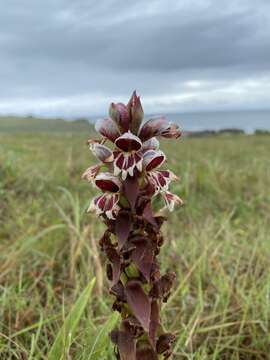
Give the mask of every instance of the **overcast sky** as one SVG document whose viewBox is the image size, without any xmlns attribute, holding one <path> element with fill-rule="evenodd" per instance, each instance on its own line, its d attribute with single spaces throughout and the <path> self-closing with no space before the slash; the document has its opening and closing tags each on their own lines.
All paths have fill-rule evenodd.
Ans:
<svg viewBox="0 0 270 360">
<path fill-rule="evenodd" d="M 87 116 L 106 113 L 110 101 L 127 101 L 133 89 L 137 89 L 142 98 L 147 113 L 160 113 L 228 109 L 270 108 L 270 0 L 162 0 L 132 0 L 0 0 L 0 113 L 33 114 L 48 116 Z"/>
</svg>

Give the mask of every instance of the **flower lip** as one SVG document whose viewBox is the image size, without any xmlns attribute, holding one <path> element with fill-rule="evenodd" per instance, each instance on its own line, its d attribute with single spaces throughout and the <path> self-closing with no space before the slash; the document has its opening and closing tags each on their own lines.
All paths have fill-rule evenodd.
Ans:
<svg viewBox="0 0 270 360">
<path fill-rule="evenodd" d="M 143 164 L 146 171 L 150 171 L 162 165 L 166 159 L 165 154 L 161 151 L 159 151 L 149 150 L 145 152 L 143 160 Z"/>
<path fill-rule="evenodd" d="M 118 177 L 116 177 L 112 175 L 109 173 L 102 173 L 95 178 L 95 185 L 100 189 L 105 192 L 110 192 L 115 193 L 119 191 L 121 186 L 121 182 Z"/>
<path fill-rule="evenodd" d="M 142 143 L 140 139 L 129 131 L 118 137 L 115 141 L 115 145 L 120 149 L 125 152 L 136 151 L 140 150 L 142 146 Z"/>
</svg>

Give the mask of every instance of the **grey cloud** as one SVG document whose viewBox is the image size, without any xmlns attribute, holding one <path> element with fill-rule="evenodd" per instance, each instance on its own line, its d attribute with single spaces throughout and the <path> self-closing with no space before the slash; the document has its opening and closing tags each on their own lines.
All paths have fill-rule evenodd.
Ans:
<svg viewBox="0 0 270 360">
<path fill-rule="evenodd" d="M 266 100 L 257 87 L 264 86 L 265 91 L 270 69 L 270 40 L 268 36 L 270 28 L 270 6 L 268 1 L 238 0 L 229 0 L 221 7 L 220 2 L 207 0 L 185 1 L 180 2 L 155 0 L 131 2 L 122 0 L 91 2 L 84 0 L 49 0 L 45 2 L 40 0 L 13 0 L 0 7 L 0 110 L 15 107 L 15 111 L 22 111 L 23 106 L 15 103 L 31 105 L 31 99 L 39 104 L 43 103 L 39 111 L 45 111 L 50 101 L 55 112 L 63 112 L 63 103 L 70 101 L 76 102 L 72 108 L 84 107 L 85 111 L 92 111 L 84 103 L 86 98 L 101 99 L 98 106 L 91 105 L 93 111 L 99 112 L 104 99 L 126 97 L 135 87 L 145 96 L 151 110 L 154 105 L 175 110 L 183 106 L 189 108 L 200 109 L 206 106 L 216 108 L 224 104 L 229 107 L 241 107 L 248 97 L 254 96 L 256 100 L 254 106 L 259 106 Z M 237 84 L 239 90 L 236 104 L 234 96 L 227 93 Z M 256 90 L 247 82 L 257 80 Z M 206 93 L 210 97 L 205 106 Z M 196 81 L 201 84 L 196 88 Z"/>
</svg>

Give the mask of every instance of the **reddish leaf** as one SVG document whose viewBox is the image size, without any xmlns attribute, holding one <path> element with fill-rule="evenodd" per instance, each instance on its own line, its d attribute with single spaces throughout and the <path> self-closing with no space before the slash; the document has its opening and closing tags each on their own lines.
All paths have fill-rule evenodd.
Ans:
<svg viewBox="0 0 270 360">
<path fill-rule="evenodd" d="M 137 345 L 136 356 L 136 360 L 158 360 L 158 356 L 156 352 L 154 351 L 150 345 L 151 344 L 143 343 L 139 343 L 138 347 Z"/>
<path fill-rule="evenodd" d="M 153 248 L 151 244 L 147 239 L 148 238 L 140 237 L 142 238 L 138 238 L 133 242 L 136 246 L 132 253 L 132 259 L 138 268 L 144 276 L 149 283 L 150 280 L 150 276 L 151 272 L 154 253 L 154 252 Z"/>
<path fill-rule="evenodd" d="M 138 180 L 135 176 L 133 177 L 128 176 L 125 181 L 123 185 L 124 187 L 124 194 L 129 202 L 132 209 L 134 209 L 139 192 L 139 187 Z"/>
<path fill-rule="evenodd" d="M 128 237 L 130 232 L 131 224 L 131 219 L 130 212 L 125 210 L 121 210 L 118 214 L 115 225 L 115 230 L 118 241 L 118 247 L 120 251 L 128 239 Z"/>
<path fill-rule="evenodd" d="M 127 332 L 117 330 L 113 330 L 110 335 L 111 337 L 112 342 L 118 347 L 120 353 L 121 359 L 122 360 L 136 360 L 136 349 L 135 340 L 131 334 Z"/>
<path fill-rule="evenodd" d="M 148 297 L 144 291 L 139 281 L 134 280 L 130 280 L 126 285 L 126 294 L 128 305 L 130 306 L 132 310 L 134 315 L 140 323 L 144 329 L 148 332 L 149 330 L 149 326 L 151 310 L 151 305 Z"/>
<path fill-rule="evenodd" d="M 146 219 L 154 228 L 157 228 L 157 224 L 155 220 L 151 205 L 151 201 L 149 201 L 144 208 L 143 212 L 143 216 L 145 220 Z"/>
<path fill-rule="evenodd" d="M 149 331 L 149 336 L 153 346 L 155 347 L 157 339 L 157 331 L 160 324 L 159 304 L 158 303 L 156 300 L 153 300 L 151 306 L 151 313 Z"/>
</svg>

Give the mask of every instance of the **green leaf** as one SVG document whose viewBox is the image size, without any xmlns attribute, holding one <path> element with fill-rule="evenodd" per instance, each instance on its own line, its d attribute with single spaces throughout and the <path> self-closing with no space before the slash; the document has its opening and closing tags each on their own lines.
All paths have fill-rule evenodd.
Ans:
<svg viewBox="0 0 270 360">
<path fill-rule="evenodd" d="M 48 355 L 48 360 L 59 360 L 63 359 L 69 348 L 74 338 L 75 332 L 78 325 L 80 319 L 83 313 L 89 299 L 93 288 L 95 283 L 95 279 L 93 279 L 84 290 L 76 302 L 73 306 L 70 312 L 65 320 L 63 325 L 59 331 L 57 335 L 50 351 Z"/>
<path fill-rule="evenodd" d="M 95 338 L 92 345 L 87 349 L 87 353 L 90 353 L 88 357 L 87 356 L 87 360 L 98 360 L 102 359 L 102 355 L 104 355 L 104 351 L 109 349 L 111 344 L 111 340 L 110 339 L 109 334 L 115 327 L 117 322 L 118 322 L 120 314 L 118 312 L 114 312 L 102 327 L 101 329 Z"/>
</svg>

